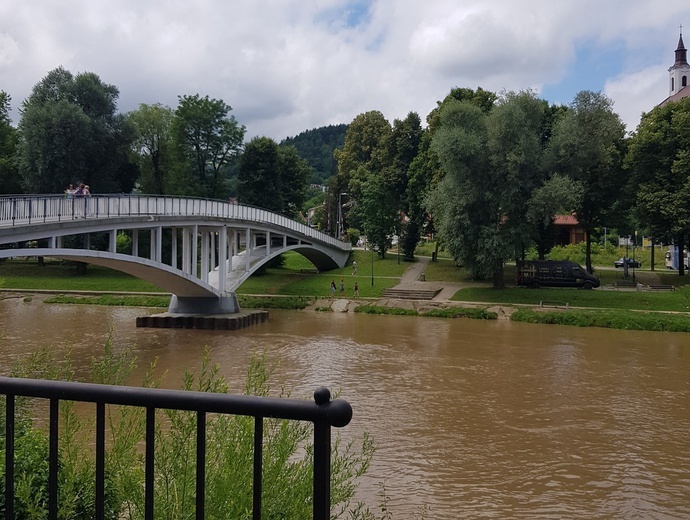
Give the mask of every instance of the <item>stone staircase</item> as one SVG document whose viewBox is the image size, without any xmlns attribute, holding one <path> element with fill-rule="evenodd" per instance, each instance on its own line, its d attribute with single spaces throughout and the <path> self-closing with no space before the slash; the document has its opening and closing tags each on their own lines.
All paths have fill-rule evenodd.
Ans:
<svg viewBox="0 0 690 520">
<path fill-rule="evenodd" d="M 432 300 L 441 290 L 441 288 L 429 289 L 415 289 L 392 288 L 388 289 L 385 289 L 382 296 L 386 298 L 398 299 L 421 300 Z"/>
</svg>

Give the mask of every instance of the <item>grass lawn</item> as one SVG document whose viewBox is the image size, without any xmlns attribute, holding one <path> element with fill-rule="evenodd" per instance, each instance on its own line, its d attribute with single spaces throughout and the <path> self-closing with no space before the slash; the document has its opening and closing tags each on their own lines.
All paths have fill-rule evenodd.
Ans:
<svg viewBox="0 0 690 520">
<path fill-rule="evenodd" d="M 265 275 L 254 275 L 244 282 L 237 291 L 238 294 L 288 295 L 330 297 L 330 283 L 334 280 L 338 289 L 335 296 L 340 295 L 339 289 L 340 279 L 344 281 L 346 297 L 352 297 L 354 283 L 358 282 L 360 297 L 379 297 L 384 289 L 392 287 L 398 284 L 402 275 L 410 264 L 403 262 L 397 265 L 397 256 L 388 254 L 382 261 L 375 253 L 373 261 L 374 285 L 371 284 L 372 262 L 371 254 L 367 251 L 354 250 L 346 267 L 315 274 L 300 273 L 300 269 L 314 269 L 313 265 L 300 254 L 292 252 L 285 253 L 285 263 L 283 267 L 267 269 Z M 355 259 L 358 264 L 357 276 L 352 276 L 352 263 Z"/>
<path fill-rule="evenodd" d="M 397 255 L 388 255 L 382 260 L 374 253 L 373 260 L 374 284 L 372 287 L 372 255 L 367 251 L 355 250 L 352 254 L 346 267 L 316 274 L 304 274 L 299 270 L 315 268 L 308 260 L 298 253 L 290 252 L 285 254 L 285 266 L 275 269 L 268 269 L 266 275 L 254 275 L 244 282 L 236 293 L 241 294 L 284 295 L 330 297 L 330 284 L 333 279 L 339 288 L 340 278 L 344 281 L 346 296 L 352 297 L 354 282 L 358 283 L 361 297 L 379 297 L 385 289 L 398 284 L 402 275 L 411 264 L 405 262 L 397 263 Z M 114 270 L 92 265 L 88 265 L 86 275 L 78 275 L 74 263 L 47 259 L 45 266 L 39 266 L 35 258 L 0 261 L 0 287 L 15 289 L 29 289 L 131 292 L 166 292 L 150 283 Z M 352 276 L 352 262 L 355 258 L 358 263 L 358 276 Z"/>
<path fill-rule="evenodd" d="M 38 266 L 35 258 L 25 259 L 0 261 L 0 287 L 18 289 L 70 290 L 93 291 L 142 292 L 166 292 L 153 284 L 121 272 L 93 265 L 87 266 L 87 275 L 78 275 L 74 263 L 47 259 L 45 266 Z"/>
<path fill-rule="evenodd" d="M 455 294 L 452 299 L 458 301 L 463 301 L 538 305 L 542 302 L 549 305 L 566 305 L 580 307 L 587 307 L 660 311 L 690 312 L 690 287 L 684 287 L 672 292 L 582 290 L 569 288 L 547 288 L 535 289 L 519 287 L 509 287 L 502 290 L 498 290 L 491 288 L 468 288 L 462 289 Z"/>
</svg>

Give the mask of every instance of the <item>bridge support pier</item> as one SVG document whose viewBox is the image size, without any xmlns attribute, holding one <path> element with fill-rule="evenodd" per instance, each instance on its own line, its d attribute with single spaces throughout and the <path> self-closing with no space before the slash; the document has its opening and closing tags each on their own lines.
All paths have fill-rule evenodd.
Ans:
<svg viewBox="0 0 690 520">
<path fill-rule="evenodd" d="M 181 314 L 201 314 L 206 315 L 231 314 L 240 312 L 239 304 L 235 293 L 227 293 L 227 295 L 218 297 L 213 296 L 207 297 L 179 297 L 173 294 L 168 309 L 168 313 Z"/>
</svg>

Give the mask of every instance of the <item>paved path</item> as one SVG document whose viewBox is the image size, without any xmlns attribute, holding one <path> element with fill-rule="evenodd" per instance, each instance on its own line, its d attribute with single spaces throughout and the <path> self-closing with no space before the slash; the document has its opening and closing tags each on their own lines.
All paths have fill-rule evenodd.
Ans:
<svg viewBox="0 0 690 520">
<path fill-rule="evenodd" d="M 417 261 L 410 265 L 403 275 L 399 284 L 394 287 L 394 289 L 409 290 L 433 290 L 440 289 L 440 291 L 433 299 L 433 301 L 447 301 L 463 286 L 446 282 L 424 281 L 422 276 L 425 270 L 431 261 L 431 257 L 425 256 L 416 256 Z"/>
</svg>

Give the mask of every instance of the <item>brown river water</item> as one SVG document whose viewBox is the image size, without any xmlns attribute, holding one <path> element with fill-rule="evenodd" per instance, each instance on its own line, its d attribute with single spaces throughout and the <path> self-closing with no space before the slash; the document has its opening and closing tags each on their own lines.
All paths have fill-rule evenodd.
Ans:
<svg viewBox="0 0 690 520">
<path fill-rule="evenodd" d="M 13 360 L 44 345 L 58 351 L 72 349 L 74 364 L 85 371 L 113 325 L 116 347 L 135 345 L 142 368 L 157 356 L 160 366 L 168 370 L 167 386 L 177 386 L 184 368 L 197 366 L 206 344 L 212 348 L 212 357 L 239 391 L 250 355 L 261 351 L 280 364 L 275 376 L 276 387 L 283 383 L 294 396 L 307 397 L 318 385 L 340 390 L 354 408 L 353 421 L 341 432 L 348 439 L 367 429 L 378 446 L 371 469 L 361 481 L 358 497 L 377 509 L 384 484 L 392 519 L 424 518 L 431 519 L 482 518 L 690 518 L 690 335 L 576 328 L 487 321 L 271 310 L 269 322 L 237 332 L 136 329 L 134 317 L 153 312 L 147 309 L 54 305 L 12 299 L 0 302 L 0 366 L 9 367 Z"/>
</svg>

